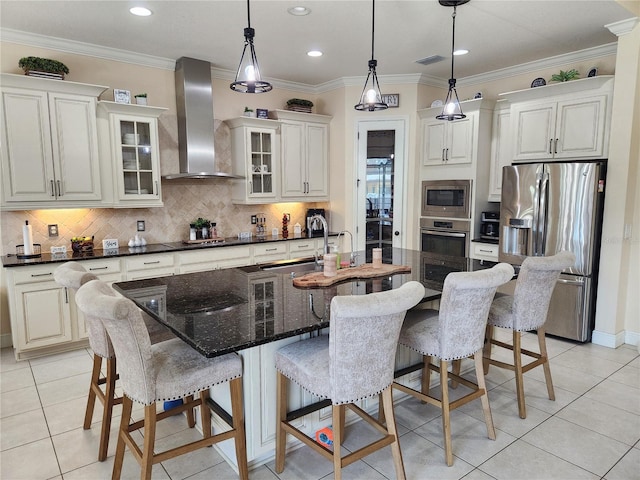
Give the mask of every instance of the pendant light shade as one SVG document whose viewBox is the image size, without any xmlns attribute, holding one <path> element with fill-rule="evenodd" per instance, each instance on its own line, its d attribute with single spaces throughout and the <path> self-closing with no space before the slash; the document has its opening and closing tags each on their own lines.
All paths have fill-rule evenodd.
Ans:
<svg viewBox="0 0 640 480">
<path fill-rule="evenodd" d="M 456 80 L 454 76 L 454 62 L 455 40 L 455 26 L 456 10 L 457 6 L 467 3 L 471 0 L 439 0 L 439 2 L 442 6 L 453 7 L 452 20 L 453 27 L 452 30 L 451 68 L 451 77 L 449 80 L 449 86 L 447 96 L 443 106 L 442 114 L 436 116 L 436 119 L 451 121 L 466 118 L 462 111 L 459 100 L 456 88 Z"/>
<path fill-rule="evenodd" d="M 244 30 L 245 41 L 241 58 L 234 82 L 230 84 L 230 88 L 236 92 L 245 93 L 265 93 L 271 91 L 273 87 L 270 83 L 262 80 L 253 42 L 255 35 L 255 31 L 250 24 L 250 9 L 249 0 L 247 0 L 247 12 L 248 26 Z"/>
<path fill-rule="evenodd" d="M 383 102 L 376 72 L 377 62 L 374 58 L 374 36 L 375 14 L 375 0 L 372 0 L 372 36 L 371 49 L 372 51 L 371 58 L 368 62 L 368 74 L 361 94 L 359 103 L 354 108 L 359 111 L 377 111 L 387 109 L 388 105 Z"/>
</svg>

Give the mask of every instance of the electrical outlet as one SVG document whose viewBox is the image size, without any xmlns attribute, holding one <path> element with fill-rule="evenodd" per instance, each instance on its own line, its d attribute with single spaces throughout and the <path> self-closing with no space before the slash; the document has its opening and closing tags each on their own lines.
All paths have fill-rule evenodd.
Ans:
<svg viewBox="0 0 640 480">
<path fill-rule="evenodd" d="M 140 232 L 145 231 L 145 221 L 143 220 L 138 220 L 137 223 L 137 231 Z"/>
<path fill-rule="evenodd" d="M 257 224 L 257 215 L 251 215 L 251 224 L 253 225 Z"/>
<path fill-rule="evenodd" d="M 56 224 L 51 224 L 49 225 L 48 226 L 48 233 L 49 237 L 58 237 L 59 233 L 58 232 L 58 225 Z"/>
</svg>

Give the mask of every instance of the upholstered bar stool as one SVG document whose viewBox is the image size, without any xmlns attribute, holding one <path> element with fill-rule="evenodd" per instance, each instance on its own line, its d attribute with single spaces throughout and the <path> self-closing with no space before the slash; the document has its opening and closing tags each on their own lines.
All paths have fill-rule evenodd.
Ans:
<svg viewBox="0 0 640 480">
<path fill-rule="evenodd" d="M 107 455 L 113 406 L 122 403 L 122 398 L 115 395 L 115 384 L 117 379 L 115 355 L 104 329 L 100 324 L 93 326 L 91 322 L 87 322 L 90 346 L 93 352 L 93 367 L 83 425 L 85 430 L 90 428 L 94 410 L 96 399 L 101 402 L 103 409 L 98 457 L 99 461 L 104 461 Z M 66 262 L 54 270 L 54 278 L 57 283 L 75 292 L 84 284 L 98 278 L 93 274 L 88 272 L 76 262 Z M 106 362 L 106 372 L 104 378 L 101 374 L 103 358 Z M 102 390 L 101 385 L 105 385 L 105 391 Z"/>
<path fill-rule="evenodd" d="M 122 403 L 122 397 L 115 396 L 115 385 L 118 378 L 115 353 L 107 334 L 101 322 L 92 321 L 89 317 L 86 319 L 89 343 L 93 353 L 93 365 L 83 425 L 83 429 L 89 429 L 91 425 L 96 399 L 103 405 L 100 441 L 98 456 L 99 461 L 104 461 L 107 457 L 112 414 L 114 406 Z M 75 292 L 85 283 L 98 278 L 87 270 L 77 262 L 66 262 L 58 267 L 54 272 L 54 278 L 57 283 Z M 152 343 L 158 343 L 175 337 L 168 329 L 143 313 Z M 188 427 L 195 427 L 195 419 L 192 410 L 186 410 Z M 103 377 L 101 372 L 103 361 L 105 361 L 105 374 Z"/>
<path fill-rule="evenodd" d="M 575 264 L 575 254 L 564 251 L 553 256 L 545 257 L 528 257 L 523 262 L 517 278 L 514 295 L 498 295 L 493 303 L 489 312 L 484 353 L 485 374 L 489 369 L 489 364 L 515 371 L 516 388 L 519 414 L 522 419 L 526 418 L 526 411 L 523 380 L 523 373 L 541 365 L 543 366 L 549 399 L 555 401 L 555 397 L 547 353 L 544 327 L 552 294 L 561 271 Z M 536 330 L 540 353 L 521 348 L 521 333 Z M 513 351 L 513 364 L 508 364 L 491 358 L 491 348 L 492 344 Z M 511 329 L 513 333 L 513 345 L 493 339 L 494 327 Z M 536 359 L 523 366 L 522 360 L 523 354 Z"/>
<path fill-rule="evenodd" d="M 133 302 L 117 295 L 111 287 L 97 279 L 84 285 L 78 290 L 76 302 L 85 315 L 95 321 L 101 321 L 106 328 L 119 362 L 121 380 L 124 392 L 122 417 L 120 425 L 112 478 L 120 479 L 126 445 L 141 466 L 141 479 L 151 479 L 152 465 L 233 437 L 235 441 L 237 461 L 240 479 L 248 479 L 248 473 L 243 408 L 242 377 L 242 360 L 237 354 L 228 354 L 208 359 L 178 338 L 152 345 L 141 312 Z M 154 453 L 156 422 L 174 414 L 200 405 L 203 438 L 159 453 Z M 208 405 L 210 387 L 227 382 L 230 384 L 232 416 L 229 430 L 215 435 L 211 434 L 211 410 Z M 157 414 L 155 403 L 186 398 L 185 404 Z M 131 423 L 133 400 L 144 405 L 144 420 Z M 143 428 L 144 444 L 141 450 L 130 433 Z M 199 393 L 199 399 L 190 398 Z"/>
<path fill-rule="evenodd" d="M 391 445 L 397 479 L 404 479 L 405 475 L 395 422 L 391 385 L 393 381 L 395 357 L 399 332 L 407 310 L 417 304 L 424 296 L 424 287 L 419 282 L 411 281 L 395 290 L 355 296 L 336 296 L 331 301 L 329 335 L 323 335 L 287 345 L 276 352 L 275 361 L 277 372 L 277 409 L 278 421 L 276 433 L 276 473 L 283 472 L 285 463 L 286 433 L 291 434 L 320 454 L 334 462 L 334 478 L 340 480 L 342 468 L 387 445 Z M 345 416 L 345 410 L 347 406 L 381 433 L 383 437 L 373 443 L 342 457 L 341 453 Z M 333 451 L 323 446 L 292 425 L 294 419 L 328 405 L 332 405 L 333 427 Z M 293 381 L 309 392 L 325 401 L 296 412 L 289 412 L 287 401 L 288 380 Z M 381 394 L 386 421 L 386 427 L 357 406 L 355 402 Z"/>
<path fill-rule="evenodd" d="M 456 272 L 448 274 L 444 283 L 439 310 L 417 310 L 408 312 L 399 337 L 399 343 L 423 356 L 421 390 L 419 391 L 396 382 L 393 387 L 441 409 L 445 450 L 445 457 L 448 467 L 453 464 L 450 421 L 450 411 L 478 398 L 481 399 L 489 439 L 496 439 L 483 373 L 482 352 L 484 335 L 489 309 L 497 287 L 507 282 L 513 277 L 514 269 L 506 263 L 501 263 L 490 269 L 468 272 Z M 448 362 L 469 357 L 474 356 L 477 384 L 448 371 Z M 449 399 L 449 378 L 471 389 L 471 392 L 455 401 Z M 440 374 L 441 400 L 429 395 L 430 383 L 430 374 L 432 370 Z M 431 364 L 432 356 L 439 359 L 439 366 Z"/>
</svg>

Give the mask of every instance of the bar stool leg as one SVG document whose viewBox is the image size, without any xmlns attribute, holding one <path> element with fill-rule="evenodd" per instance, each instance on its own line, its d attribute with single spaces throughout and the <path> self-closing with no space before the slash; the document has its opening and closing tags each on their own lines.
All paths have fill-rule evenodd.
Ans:
<svg viewBox="0 0 640 480">
<path fill-rule="evenodd" d="M 233 423 L 233 427 L 235 431 L 235 442 L 236 456 L 240 480 L 248 480 L 248 465 L 246 449 L 246 438 L 244 416 L 243 387 L 243 378 L 237 378 L 230 381 L 231 400 L 231 404 Z"/>
<path fill-rule="evenodd" d="M 154 455 L 154 447 L 156 432 L 156 405 L 154 404 L 145 406 L 144 423 L 144 440 L 141 463 L 141 480 L 150 480 L 151 478 Z"/>
<path fill-rule="evenodd" d="M 489 371 L 491 354 L 492 346 L 492 342 L 491 344 L 493 338 L 494 328 L 492 325 L 487 325 L 485 332 L 485 338 L 483 352 L 483 364 L 484 374 L 487 375 Z"/>
<path fill-rule="evenodd" d="M 102 357 L 94 354 L 93 357 L 93 366 L 91 379 L 84 420 L 83 427 L 84 430 L 90 429 L 95 405 L 96 395 L 94 388 L 99 388 L 100 373 L 102 362 Z"/>
<path fill-rule="evenodd" d="M 484 376 L 483 357 L 482 351 L 478 351 L 474 355 L 475 366 L 478 388 L 484 390 L 484 394 L 480 397 L 483 409 L 484 416 L 487 429 L 488 438 L 494 440 L 495 440 L 496 436 L 489 403 L 488 393 Z"/>
<path fill-rule="evenodd" d="M 544 374 L 548 392 L 549 399 L 555 401 L 555 396 L 551 374 L 547 350 L 546 347 L 546 342 L 545 331 L 544 327 L 540 327 L 537 332 L 539 347 L 541 356 L 543 359 L 543 366 Z"/>
<path fill-rule="evenodd" d="M 98 456 L 99 461 L 104 461 L 107 457 L 109 439 L 111 427 L 111 422 L 113 409 L 115 402 L 115 384 L 117 375 L 116 372 L 116 358 L 108 358 L 106 361 L 106 376 L 104 400 L 103 408 L 102 423 Z"/>
<path fill-rule="evenodd" d="M 287 411 L 288 390 L 287 385 L 288 379 L 278 371 L 277 373 L 277 419 L 278 423 L 276 433 L 276 463 L 275 467 L 276 473 L 282 473 L 284 469 L 285 454 L 286 446 L 286 432 L 281 423 L 286 421 Z"/>
<path fill-rule="evenodd" d="M 387 424 L 387 433 L 395 436 L 395 442 L 391 444 L 393 458 L 396 474 L 396 480 L 405 480 L 405 474 L 402 456 L 396 426 L 395 417 L 393 409 L 393 397 L 392 388 L 390 386 L 381 393 L 381 400 L 383 404 L 386 418 L 388 419 Z"/>
<path fill-rule="evenodd" d="M 209 397 L 209 390 L 205 390 L 200 393 L 200 399 L 201 403 L 200 408 L 200 412 L 201 422 L 202 426 L 203 438 L 211 438 L 211 411 L 209 407 L 206 402 Z"/>
<path fill-rule="evenodd" d="M 186 413 L 187 423 L 190 429 L 191 428 L 195 427 L 195 422 L 194 409 L 192 408 L 188 408 L 185 413 Z M 186 404 L 193 402 L 193 395 L 190 395 L 185 397 L 184 402 Z"/>
<path fill-rule="evenodd" d="M 431 356 L 423 355 L 423 363 L 422 376 L 421 391 L 424 395 L 428 395 L 430 390 L 431 360 Z"/>
<path fill-rule="evenodd" d="M 451 440 L 450 415 L 449 391 L 448 382 L 448 368 L 447 361 L 440 360 L 440 365 L 441 400 L 443 431 L 446 463 L 449 467 L 453 465 L 452 445 Z"/>
<path fill-rule="evenodd" d="M 521 332 L 513 330 L 513 348 L 514 364 L 516 387 L 519 415 L 522 419 L 526 418 L 526 410 L 524 394 L 521 348 Z"/>
<path fill-rule="evenodd" d="M 343 436 L 341 420 L 341 410 L 343 410 L 343 405 L 332 405 L 333 437 L 334 435 L 333 450 L 334 479 L 339 480 L 342 478 L 341 473 L 342 464 L 341 459 L 341 445 L 340 440 Z"/>
<path fill-rule="evenodd" d="M 131 399 L 123 395 L 122 409 L 122 413 L 118 435 L 117 445 L 112 474 L 112 480 L 119 480 L 121 476 L 125 450 L 125 437 L 128 433 L 128 428 L 131 416 L 133 404 Z"/>
</svg>

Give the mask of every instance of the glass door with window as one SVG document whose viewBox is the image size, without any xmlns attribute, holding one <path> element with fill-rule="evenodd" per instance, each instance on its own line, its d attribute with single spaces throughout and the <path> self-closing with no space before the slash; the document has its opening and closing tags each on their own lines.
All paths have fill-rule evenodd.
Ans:
<svg viewBox="0 0 640 480">
<path fill-rule="evenodd" d="M 386 121 L 363 121 L 358 124 L 359 139 L 358 144 L 358 165 L 357 236 L 356 234 L 358 250 L 365 250 L 367 261 L 371 259 L 371 249 L 382 248 L 384 256 L 390 256 L 393 247 L 400 247 L 404 246 L 402 214 L 405 154 L 404 120 L 388 120 Z"/>
</svg>

